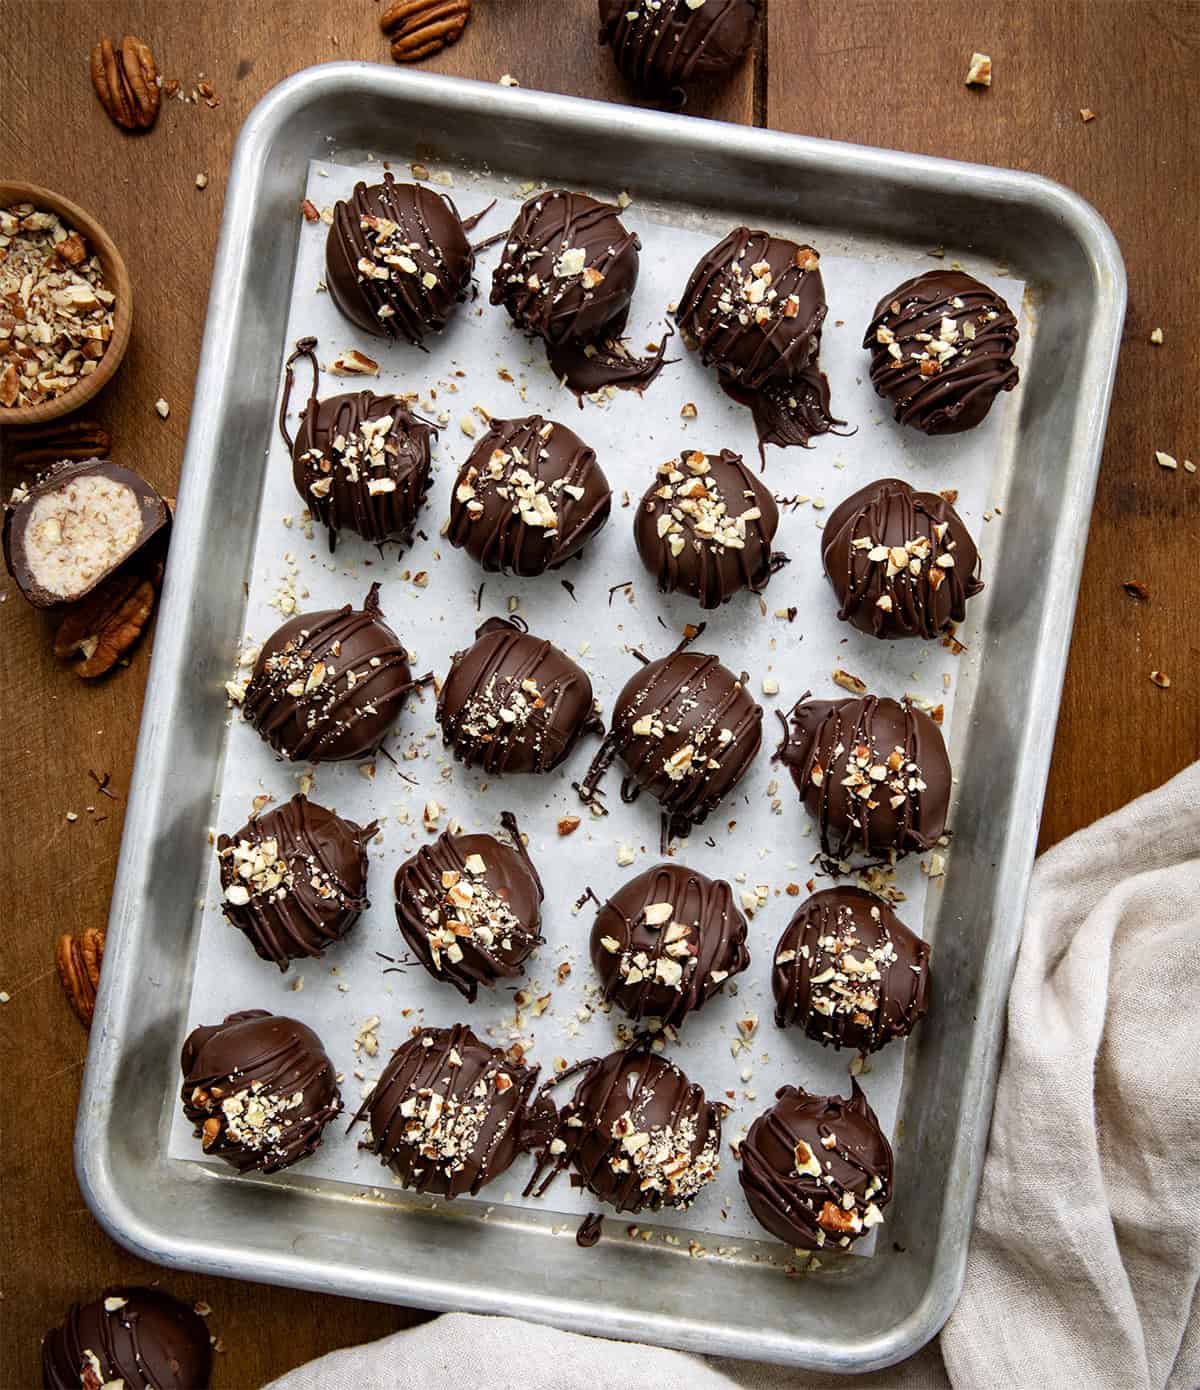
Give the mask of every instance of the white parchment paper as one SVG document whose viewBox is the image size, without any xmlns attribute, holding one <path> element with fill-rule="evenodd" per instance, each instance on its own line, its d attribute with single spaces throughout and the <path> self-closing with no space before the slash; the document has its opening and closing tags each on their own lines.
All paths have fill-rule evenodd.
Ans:
<svg viewBox="0 0 1200 1390">
<path fill-rule="evenodd" d="M 777 497 L 807 499 L 784 509 L 775 546 L 792 558 L 763 596 L 745 594 L 705 616 L 686 598 L 658 595 L 632 544 L 633 509 L 660 461 L 686 448 L 731 449 L 758 460 L 752 419 L 674 339 L 671 363 L 643 397 L 628 392 L 582 410 L 548 370 L 541 344 L 528 342 L 487 298 L 499 246 L 480 254 L 478 295 L 427 352 L 362 336 L 341 318 L 322 285 L 326 225 L 298 222 L 299 249 L 287 341 L 316 334 L 321 364 L 355 346 L 380 362 L 379 378 L 321 377 L 321 395 L 356 389 L 419 393 L 421 411 L 443 423 L 423 533 L 408 554 L 385 556 L 347 532 L 331 557 L 323 532 L 305 524 L 286 449 L 276 433 L 269 451 L 244 630 L 245 644 L 261 642 L 283 619 L 291 596 L 300 612 L 360 603 L 372 581 L 381 581 L 385 617 L 411 650 L 414 671 L 443 673 L 483 619 L 515 611 L 587 669 L 605 714 L 635 667 L 629 646 L 657 656 L 674 646 L 686 622 L 708 622 L 698 647 L 751 674 L 751 690 L 766 710 L 763 751 L 731 800 L 675 852 L 693 867 L 762 896 L 750 926 L 751 968 L 686 1024 L 669 1054 L 710 1094 L 732 1106 L 724 1137 L 735 1142 L 784 1083 L 848 1095 L 850 1057 L 774 1027 L 769 979 L 774 945 L 816 872 L 816 839 L 787 774 L 770 761 L 782 713 L 808 689 L 825 698 L 842 694 L 829 678 L 835 665 L 855 673 L 880 695 L 914 694 L 944 705 L 944 733 L 951 742 L 956 696 L 969 661 L 936 643 L 875 641 L 840 623 L 818 554 L 823 517 L 844 497 L 875 478 L 895 475 L 928 489 L 957 488 L 958 508 L 980 544 L 985 582 L 1001 521 L 1002 458 L 1021 392 L 1001 398 L 982 427 L 951 439 L 933 440 L 895 425 L 870 386 L 860 337 L 878 299 L 907 277 L 937 264 L 924 256 L 853 259 L 820 245 L 829 312 L 820 361 L 831 382 L 833 409 L 858 432 L 820 438 L 809 451 L 768 449 L 765 479 Z M 399 764 L 298 766 L 282 763 L 239 716 L 232 717 L 213 829 L 231 833 L 246 821 L 256 795 L 284 802 L 303 784 L 312 798 L 361 823 L 377 818 L 382 828 L 370 851 L 370 907 L 344 944 L 281 975 L 224 921 L 213 853 L 187 1026 L 216 1022 L 233 1010 L 259 1007 L 296 1016 L 316 1028 L 341 1073 L 348 1115 L 354 1112 L 389 1056 L 415 1025 L 465 1022 L 500 1045 L 523 1039 L 544 1069 L 612 1050 L 623 1014 L 598 1012 L 587 946 L 594 908 L 572 909 L 587 885 L 601 899 L 659 859 L 659 807 L 647 796 L 627 808 L 616 793 L 620 767 L 608 775 L 610 816 L 593 820 L 572 791 L 597 744 L 587 739 L 564 768 L 544 778 L 487 779 L 454 763 L 443 749 L 430 694 L 412 701 L 387 746 Z M 502 809 L 516 812 L 545 884 L 544 945 L 530 963 L 525 991 L 549 999 L 540 1015 L 514 1003 L 515 985 L 482 995 L 473 1007 L 417 967 L 385 974 L 406 953 L 393 914 L 392 879 L 399 864 L 432 836 L 421 823 L 429 799 L 468 829 L 496 832 Z M 488 575 L 439 538 L 457 469 L 485 427 L 476 406 L 499 418 L 538 412 L 567 424 L 593 446 L 615 492 L 612 519 L 576 564 L 529 582 Z M 635 353 L 656 341 L 696 259 L 726 231 L 696 230 L 634 201 L 622 216 L 644 243 L 629 340 Z M 703 1232 L 722 1244 L 761 1236 L 737 1185 L 737 1165 L 726 1145 L 721 1175 L 687 1214 L 658 1214 L 652 1224 Z M 328 1127 L 322 1148 L 293 1172 L 356 1186 L 388 1188 L 390 1177 L 340 1121 Z M 505 229 L 532 184 L 455 172 L 449 191 L 464 217 L 499 199 L 473 235 L 477 241 Z M 895 1042 L 869 1062 L 861 1080 L 885 1131 L 894 1131 L 906 1046 Z M 935 944 L 936 887 L 912 858 L 897 873 L 902 918 Z M 378 182 L 381 165 L 312 164 L 307 195 L 319 209 L 348 194 L 359 177 Z M 572 1216 L 599 1208 L 563 1176 L 539 1205 Z M 531 1164 L 524 1160 L 482 1193 L 480 1203 L 518 1204 Z M 174 1157 L 207 1162 L 179 1112 L 169 1142 Z M 983 263 L 966 265 L 1019 307 L 1024 286 Z M 970 648 L 986 604 L 985 592 L 959 635 Z M 376 1056 L 358 1041 L 364 1022 L 378 1016 Z M 575 834 L 560 839 L 556 822 L 571 813 L 584 817 Z M 302 367 L 292 405 L 302 408 L 309 373 Z M 770 228 L 805 241 L 804 227 Z M 633 863 L 618 865 L 619 847 L 631 847 Z"/>
</svg>

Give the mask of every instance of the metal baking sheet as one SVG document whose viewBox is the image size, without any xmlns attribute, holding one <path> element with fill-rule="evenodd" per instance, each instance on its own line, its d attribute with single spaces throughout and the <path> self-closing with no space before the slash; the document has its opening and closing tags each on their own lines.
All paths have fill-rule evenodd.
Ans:
<svg viewBox="0 0 1200 1390">
<path fill-rule="evenodd" d="M 1018 175 L 359 65 L 339 64 L 298 75 L 268 96 L 245 126 L 234 165 L 112 919 L 108 964 L 80 1114 L 77 1167 L 88 1202 L 116 1238 L 159 1262 L 421 1305 L 502 1311 L 611 1335 L 840 1370 L 887 1365 L 935 1333 L 957 1297 L 990 1107 L 1006 988 L 1015 951 L 1124 303 L 1124 276 L 1111 236 L 1091 211 L 1059 187 Z M 207 827 L 239 825 L 255 793 L 289 796 L 296 783 L 247 728 L 230 728 L 224 693 L 243 636 L 262 638 L 280 619 L 268 603 L 290 569 L 309 609 L 349 601 L 379 578 L 389 619 L 434 670 L 469 636 L 479 575 L 433 531 L 468 441 L 458 423 L 478 403 L 494 414 L 556 414 L 594 444 L 616 490 L 639 494 L 655 461 L 684 446 L 754 448 L 747 422 L 690 359 L 669 368 L 647 394 L 579 411 L 500 312 L 474 306 L 428 356 L 360 342 L 315 291 L 324 229 L 299 223 L 299 197 L 330 204 L 370 155 L 405 176 L 413 158 L 446 178 L 465 215 L 498 193 L 505 200 L 480 231 L 502 230 L 525 185 L 554 181 L 634 198 L 626 217 L 645 243 L 633 342 L 659 336 L 662 312 L 698 252 L 741 219 L 819 246 L 831 312 L 823 354 L 838 408 L 860 432 L 804 451 L 769 451 L 767 481 L 775 492 L 835 502 L 870 478 L 895 471 L 927 487 L 953 486 L 984 553 L 989 590 L 964 633 L 969 652 L 870 642 L 837 626 L 818 566 L 820 510 L 807 503 L 785 516 L 777 543 L 794 558 L 767 591 L 765 615 L 751 597 L 714 615 L 702 643 L 781 689 L 762 704 L 782 708 L 841 664 L 888 693 L 914 692 L 942 702 L 959 784 L 947 874 L 932 890 L 913 862 L 903 870 L 904 917 L 935 942 L 936 1005 L 914 1041 L 874 1058 L 864 1083 L 897 1145 L 897 1193 L 872 1259 L 833 1260 L 797 1279 L 782 1246 L 757 1239 L 727 1157 L 722 1184 L 643 1243 L 609 1217 L 611 1238 L 584 1256 L 572 1238 L 584 1202 L 562 1180 L 536 1211 L 517 1203 L 524 1168 L 453 1208 L 404 1195 L 338 1131 L 314 1160 L 273 1180 L 244 1180 L 199 1162 L 176 1112 L 176 1050 L 189 1022 L 233 1007 L 266 1006 L 313 1021 L 343 1071 L 349 1105 L 416 1017 L 532 1036 L 545 1066 L 610 1047 L 616 1015 L 581 1019 L 589 917 L 570 914 L 571 886 L 588 880 L 601 896 L 656 858 L 657 817 L 642 803 L 559 844 L 553 828 L 587 753 L 547 785 L 488 786 L 432 754 L 415 764 L 422 789 L 347 768 L 318 768 L 312 795 L 350 816 L 387 816 L 372 862 L 372 910 L 342 949 L 290 973 L 307 981 L 299 995 L 225 927 L 216 907 Z M 364 346 L 383 363 L 382 386 L 438 392 L 448 414 L 425 549 L 385 563 L 349 539 L 330 562 L 322 539 L 280 521 L 300 510 L 272 424 L 286 342 L 317 330 L 325 359 L 341 346 Z M 469 1007 L 423 976 L 382 976 L 375 950 L 400 954 L 389 901 L 393 868 L 425 837 L 418 818 L 427 794 L 467 824 L 490 828 L 501 805 L 518 810 L 548 879 L 547 943 L 530 973 L 553 1002 L 542 1017 L 516 1019 L 511 997 Z M 1017 301 L 1026 282 L 1021 388 L 964 440 L 928 441 L 895 428 L 865 382 L 858 335 L 876 298 L 923 265 L 935 245 Z M 739 833 L 693 834 L 687 862 L 770 890 L 750 929 L 753 963 L 738 991 L 688 1022 L 672 1055 L 714 1094 L 734 1091 L 733 1139 L 784 1079 L 845 1091 L 846 1059 L 771 1028 L 767 964 L 816 844 L 784 778 L 775 814 L 765 753 L 738 800 Z M 606 708 L 628 672 L 621 648 L 695 617 L 690 605 L 656 596 L 630 545 L 630 513 L 619 508 L 591 554 L 569 573 L 578 604 L 555 582 L 488 579 L 481 617 L 517 602 L 536 629 L 583 657 Z M 358 1025 L 380 1015 L 378 1061 L 353 1053 Z M 400 745 L 433 729 L 429 702 L 406 715 Z M 738 1020 L 758 1015 L 750 1050 L 730 1055 Z M 597 621 L 609 585 L 628 579 L 635 591 Z M 524 381 L 526 400 L 496 375 L 501 365 Z M 618 842 L 639 850 L 634 866 L 616 865 Z M 682 402 L 696 401 L 700 418 L 682 426 Z M 572 981 L 559 987 L 554 967 L 572 961 Z M 795 602 L 796 624 L 772 615 Z M 428 572 L 421 590 L 399 576 Z"/>
</svg>

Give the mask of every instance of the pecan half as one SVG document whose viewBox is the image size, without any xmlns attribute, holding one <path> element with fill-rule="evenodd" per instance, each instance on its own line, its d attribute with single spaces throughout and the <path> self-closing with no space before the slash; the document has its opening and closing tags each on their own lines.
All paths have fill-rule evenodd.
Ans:
<svg viewBox="0 0 1200 1390">
<path fill-rule="evenodd" d="M 470 16 L 471 0 L 394 0 L 381 17 L 379 26 L 391 41 L 391 55 L 398 62 L 415 62 L 440 51 L 460 37 Z"/>
<path fill-rule="evenodd" d="M 73 669 L 83 679 L 93 679 L 108 673 L 126 652 L 132 649 L 140 637 L 154 608 L 161 571 L 160 565 L 148 576 L 135 570 L 116 573 L 68 611 L 55 636 L 53 652 L 61 660 L 83 658 Z"/>
<path fill-rule="evenodd" d="M 157 68 L 150 48 L 138 37 L 124 35 L 118 52 L 110 38 L 104 37 L 92 48 L 90 64 L 92 82 L 100 102 L 113 122 L 123 129 L 131 131 L 148 129 L 154 124 L 160 108 L 161 94 L 157 81 Z"/>
<path fill-rule="evenodd" d="M 105 931 L 98 928 L 87 928 L 76 934 L 66 933 L 59 937 L 55 949 L 56 963 L 62 985 L 72 1009 L 85 1027 L 90 1028 L 93 1016 L 105 945 Z"/>
<path fill-rule="evenodd" d="M 0 435 L 0 466 L 28 475 L 36 474 L 60 461 L 83 461 L 95 458 L 108 458 L 111 448 L 111 435 L 95 421 L 55 422 L 47 425 L 9 430 Z"/>
</svg>

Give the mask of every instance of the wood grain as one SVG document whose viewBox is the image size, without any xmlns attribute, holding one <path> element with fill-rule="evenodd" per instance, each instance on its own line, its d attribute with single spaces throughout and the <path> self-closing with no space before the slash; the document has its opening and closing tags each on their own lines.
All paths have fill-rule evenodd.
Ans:
<svg viewBox="0 0 1200 1390">
<path fill-rule="evenodd" d="M 0 1383 L 36 1385 L 40 1335 L 76 1301 L 113 1282 L 162 1280 L 174 1293 L 212 1305 L 211 1326 L 230 1350 L 218 1359 L 215 1386 L 251 1387 L 329 1349 L 381 1336 L 423 1316 L 406 1310 L 166 1273 L 130 1258 L 99 1230 L 82 1204 L 72 1172 L 71 1140 L 86 1039 L 61 994 L 53 963 L 53 940 L 64 928 L 106 921 L 149 654 L 143 643 L 129 669 L 96 686 L 86 685 L 52 660 L 46 621 L 27 606 L 5 576 L 0 606 L 5 834 L 0 837 L 0 896 L 8 929 L 0 942 L 0 984 L 12 997 L 0 1010 L 2 1060 L 4 1307 L 0 1337 Z M 205 1 L 0 0 L 0 174 L 61 190 L 96 215 L 121 247 L 137 290 L 133 341 L 118 375 L 87 412 L 112 429 L 116 456 L 174 494 L 186 432 L 226 178 L 236 133 L 255 102 L 278 81 L 303 67 L 344 57 L 391 63 L 373 0 Z M 479 0 L 462 40 L 421 68 L 494 81 L 508 72 L 524 85 L 617 101 L 631 95 L 596 40 L 595 0 Z M 152 45 L 162 75 L 181 79 L 187 92 L 204 76 L 220 98 L 216 108 L 165 99 L 157 126 L 146 135 L 126 136 L 109 122 L 89 86 L 88 49 L 104 33 L 134 33 Z M 749 63 L 734 82 L 697 103 L 698 112 L 748 122 L 753 113 L 753 67 Z M 100 796 L 87 770 L 111 772 L 117 803 Z M 161 395 L 172 407 L 164 422 L 153 407 Z"/>
<path fill-rule="evenodd" d="M 1162 780 L 1200 752 L 1200 628 L 1195 619 L 1200 478 L 1156 469 L 1154 449 L 1200 459 L 1198 341 L 1190 318 L 1198 284 L 1193 239 L 1200 211 L 1200 134 L 1188 99 L 1200 47 L 1200 5 L 1110 0 L 943 1 L 936 7 L 897 7 L 875 0 L 770 0 L 766 54 L 693 111 L 814 134 L 1036 169 L 1068 183 L 1097 205 L 1120 237 L 1130 272 L 1130 312 L 1043 832 L 1047 844 Z M 201 1278 L 166 1276 L 123 1253 L 95 1227 L 74 1185 L 69 1146 L 86 1039 L 60 995 L 51 952 L 58 931 L 106 920 L 149 652 L 145 645 L 113 680 L 87 687 L 52 661 L 44 622 L 5 581 L 0 606 L 5 785 L 0 887 L 7 929 L 0 944 L 0 985 L 12 998 L 0 1008 L 3 1234 L 7 1273 L 0 1353 L 7 1383 L 36 1384 L 39 1335 L 72 1303 L 111 1282 L 159 1279 L 184 1298 L 205 1298 L 224 1346 L 214 1384 L 251 1387 L 318 1353 L 389 1332 L 420 1317 L 404 1310 Z M 388 61 L 373 0 L 326 0 L 250 5 L 236 1 L 0 0 L 0 138 L 5 176 L 49 184 L 93 210 L 121 245 L 138 292 L 137 320 L 128 357 L 95 412 L 113 430 L 118 456 L 173 493 L 186 430 L 225 180 L 236 131 L 259 96 L 291 71 L 338 57 Z M 460 43 L 424 66 L 492 81 L 508 71 L 524 85 L 624 101 L 630 94 L 594 41 L 594 0 L 481 0 Z M 152 133 L 125 137 L 108 122 L 89 88 L 86 53 L 100 33 L 133 32 L 150 42 L 163 73 L 191 89 L 203 74 L 221 99 L 216 109 L 168 100 Z M 961 87 L 971 49 L 993 54 L 996 83 L 983 95 Z M 1119 586 L 1134 576 L 1151 590 L 1151 602 L 1136 608 Z M 100 796 L 88 772 L 111 773 L 118 802 Z M 1152 666 L 1171 672 L 1170 691 L 1149 684 Z M 1165 330 L 1161 349 L 1147 342 L 1152 325 Z M 153 410 L 160 395 L 172 405 L 165 422 Z M 1100 114 L 1086 127 L 1079 106 Z"/>
</svg>

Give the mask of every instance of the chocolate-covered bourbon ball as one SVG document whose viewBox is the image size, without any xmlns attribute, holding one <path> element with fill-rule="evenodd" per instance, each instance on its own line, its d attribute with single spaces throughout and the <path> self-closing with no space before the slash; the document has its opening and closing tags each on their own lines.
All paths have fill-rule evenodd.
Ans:
<svg viewBox="0 0 1200 1390">
<path fill-rule="evenodd" d="M 729 73 L 750 46 L 759 9 L 758 0 L 599 0 L 600 42 L 610 45 L 619 71 L 640 90 L 678 106 L 684 103 L 688 87 L 696 81 Z"/>
<path fill-rule="evenodd" d="M 772 975 L 776 1023 L 778 1027 L 798 1026 L 813 1040 L 839 1049 L 844 1046 L 866 1053 L 877 1051 L 894 1038 L 906 1037 L 927 1011 L 930 947 L 907 927 L 885 901 L 855 886 L 840 886 L 815 893 L 795 912 L 776 947 Z"/>
<path fill-rule="evenodd" d="M 986 285 L 961 271 L 934 270 L 906 281 L 878 304 L 862 345 L 871 352 L 870 379 L 877 393 L 893 403 L 895 419 L 931 435 L 955 433 L 975 427 L 985 418 L 998 392 L 1014 390 L 1020 374 L 1012 359 L 1019 337 L 1016 319 L 1006 302 Z"/>
<path fill-rule="evenodd" d="M 351 323 L 366 333 L 420 344 L 429 333 L 443 329 L 468 292 L 475 260 L 465 227 L 450 198 L 424 185 L 397 183 L 389 172 L 379 185 L 356 184 L 350 200 L 336 202 L 326 245 L 326 285 L 336 306 Z"/>
<path fill-rule="evenodd" d="M 414 685 L 403 644 L 384 621 L 378 600 L 379 584 L 373 584 L 360 611 L 349 607 L 293 616 L 264 642 L 242 700 L 243 715 L 279 755 L 293 761 L 325 762 L 354 760 L 373 757 L 399 716 Z"/>
<path fill-rule="evenodd" d="M 703 609 L 715 609 L 744 588 L 760 593 L 787 557 L 771 551 L 780 516 L 773 497 L 739 456 L 726 449 L 717 456 L 691 450 L 658 466 L 655 481 L 643 496 L 635 517 L 634 532 L 638 552 L 646 568 L 657 577 L 659 592 L 682 592 L 695 598 Z"/>
<path fill-rule="evenodd" d="M 433 977 L 451 984 L 472 1003 L 481 984 L 491 989 L 498 981 L 522 975 L 524 962 L 540 942 L 542 883 L 522 841 L 514 816 L 506 814 L 504 822 L 512 838 L 513 846 L 487 834 L 453 834 L 447 830 L 400 866 L 395 878 L 396 920 L 409 947 Z"/>
<path fill-rule="evenodd" d="M 916 636 L 931 640 L 966 618 L 966 600 L 981 591 L 978 551 L 969 532 L 953 506 L 937 493 L 918 492 L 899 479 L 885 479 L 872 483 L 845 500 L 831 513 L 822 533 L 822 557 L 825 570 L 839 602 L 838 617 L 867 634 L 886 639 Z"/>
<path fill-rule="evenodd" d="M 579 791 L 585 801 L 596 801 L 600 781 L 616 756 L 627 770 L 620 789 L 623 802 L 632 802 L 645 790 L 662 804 L 664 841 L 701 823 L 743 777 L 761 746 L 762 711 L 739 679 L 714 656 L 691 651 L 684 644 L 666 656 L 644 664 L 625 685 L 615 706 L 610 727 Z"/>
<path fill-rule="evenodd" d="M 195 1127 L 205 1153 L 222 1159 L 241 1172 L 274 1173 L 308 1157 L 319 1147 L 323 1129 L 342 1109 L 334 1068 L 318 1036 L 302 1022 L 257 1009 L 231 1014 L 219 1025 L 197 1027 L 186 1039 L 181 1054 L 183 1110 Z"/>
<path fill-rule="evenodd" d="M 893 1152 L 855 1078 L 851 1098 L 811 1095 L 799 1087 L 785 1086 L 777 1094 L 777 1104 L 756 1119 L 740 1147 L 740 1182 L 753 1215 L 766 1230 L 792 1248 L 807 1250 L 848 1246 L 885 1220 L 882 1211 L 890 1203 L 893 1174 Z"/>
<path fill-rule="evenodd" d="M 790 712 L 776 757 L 787 766 L 806 808 L 817 822 L 823 852 L 839 860 L 856 849 L 869 856 L 923 852 L 932 848 L 944 831 L 952 783 L 951 767 L 940 730 L 930 716 L 909 703 L 868 695 L 831 701 L 803 699 Z"/>
<path fill-rule="evenodd" d="M 601 982 L 605 1000 L 617 1003 L 631 1019 L 657 1018 L 663 1025 L 677 1026 L 723 988 L 725 981 L 745 970 L 751 960 L 746 945 L 747 921 L 735 905 L 731 886 L 676 863 L 663 863 L 629 880 L 598 910 L 591 936 L 591 958 Z"/>
<path fill-rule="evenodd" d="M 366 894 L 368 866 L 366 846 L 377 830 L 377 824 L 360 827 L 299 794 L 283 805 L 253 818 L 232 836 L 220 835 L 217 844 L 224 914 L 230 923 L 244 933 L 260 959 L 272 961 L 284 972 L 291 960 L 320 956 L 326 947 L 343 939 L 369 904 Z"/>
<path fill-rule="evenodd" d="M 679 301 L 675 316 L 687 344 L 699 350 L 702 364 L 716 368 L 719 382 L 729 396 L 752 409 L 760 444 L 803 445 L 841 423 L 831 414 L 828 382 L 818 366 L 818 355 L 827 304 L 816 250 L 744 225 L 733 230 L 698 262 Z"/>
<path fill-rule="evenodd" d="M 577 554 L 607 521 L 611 507 L 611 489 L 592 449 L 566 426 L 535 415 L 513 420 L 493 420 L 459 472 L 454 489 L 447 539 L 455 546 L 466 550 L 485 571 L 535 577 L 558 567 Z"/>
<path fill-rule="evenodd" d="M 412 543 L 417 520 L 432 480 L 430 441 L 437 427 L 413 414 L 400 398 L 364 391 L 317 399 L 318 370 L 314 351 L 316 339 L 302 339 L 287 363 L 285 391 L 278 423 L 292 456 L 294 486 L 318 523 L 327 529 L 332 552 L 340 530 L 348 530 L 373 543 L 396 542 L 403 548 Z M 312 393 L 302 412 L 294 440 L 288 433 L 286 417 L 292 386 L 294 361 L 303 355 L 310 358 L 313 371 Z"/>
<path fill-rule="evenodd" d="M 645 388 L 662 368 L 662 350 L 645 360 L 629 356 L 620 344 L 638 276 L 640 241 L 621 224 L 616 207 L 561 189 L 536 194 L 523 205 L 514 222 L 493 277 L 491 304 L 503 305 L 518 326 L 544 340 L 552 370 L 575 392 L 591 392 L 608 385 L 637 389 Z"/>
<path fill-rule="evenodd" d="M 487 1183 L 502 1175 L 531 1142 L 526 1105 L 539 1071 L 513 1062 L 506 1053 L 483 1042 L 467 1027 L 458 1023 L 451 1028 L 421 1028 L 394 1053 L 355 1120 L 367 1117 L 370 1133 L 363 1146 L 378 1156 L 406 1188 L 447 1198 L 476 1193 Z"/>
<path fill-rule="evenodd" d="M 592 684 L 582 669 L 554 645 L 529 633 L 515 622 L 494 618 L 480 625 L 473 645 L 455 655 L 440 694 L 436 716 L 446 743 L 460 761 L 492 773 L 548 772 L 564 762 L 584 732 L 602 727 L 594 710 Z"/>
<path fill-rule="evenodd" d="M 722 1110 L 676 1066 L 643 1044 L 578 1064 L 543 1087 L 543 1098 L 550 1087 L 581 1073 L 571 1100 L 559 1111 L 552 1141 L 540 1152 L 538 1166 L 525 1191 L 541 1197 L 559 1171 L 571 1166 L 585 1189 L 620 1212 L 688 1208 L 719 1170 Z"/>
<path fill-rule="evenodd" d="M 209 1332 L 202 1318 L 193 1309 L 160 1290 L 136 1286 L 108 1287 L 98 1299 L 72 1307 L 62 1325 L 47 1332 L 42 1343 L 42 1384 L 45 1390 L 77 1390 L 118 1386 L 125 1390 L 207 1390 L 212 1370 L 212 1351 Z"/>
</svg>

